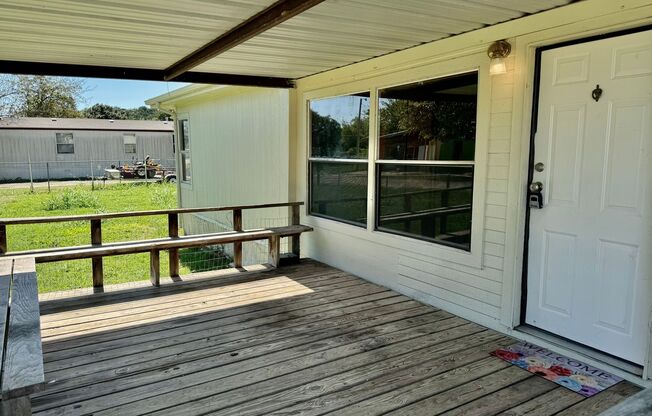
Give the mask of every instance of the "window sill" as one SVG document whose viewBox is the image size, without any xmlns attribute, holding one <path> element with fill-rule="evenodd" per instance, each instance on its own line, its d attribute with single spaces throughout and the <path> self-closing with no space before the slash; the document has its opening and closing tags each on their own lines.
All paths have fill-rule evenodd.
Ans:
<svg viewBox="0 0 652 416">
<path fill-rule="evenodd" d="M 471 246 L 473 251 L 469 251 L 432 242 L 415 239 L 413 238 L 360 227 L 351 225 L 341 222 L 312 215 L 305 216 L 306 225 L 325 230 L 343 234 L 375 244 L 379 244 L 384 246 L 407 251 L 424 256 L 454 263 L 482 270 L 482 243 L 478 244 L 478 249 L 474 251 L 474 239 L 479 237 L 474 237 Z"/>
</svg>

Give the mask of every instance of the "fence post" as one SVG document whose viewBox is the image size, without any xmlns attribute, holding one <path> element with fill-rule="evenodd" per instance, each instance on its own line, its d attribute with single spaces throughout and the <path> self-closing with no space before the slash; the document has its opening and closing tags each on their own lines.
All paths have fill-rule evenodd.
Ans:
<svg viewBox="0 0 652 416">
<path fill-rule="evenodd" d="M 48 189 L 48 193 L 51 192 L 50 179 L 50 173 L 49 166 L 49 162 L 46 162 L 46 171 L 47 181 Z"/>
<path fill-rule="evenodd" d="M 179 277 L 179 253 L 178 249 L 169 249 L 169 273 L 171 278 Z M 169 237 L 174 238 L 179 237 L 178 218 L 178 213 L 172 213 L 168 215 L 168 233 Z"/>
<path fill-rule="evenodd" d="M 0 255 L 4 255 L 7 251 L 8 250 L 7 241 L 7 236 L 6 225 L 2 224 L 0 224 Z"/>
<path fill-rule="evenodd" d="M 235 268 L 242 268 L 243 263 L 242 254 L 242 242 L 234 242 L 234 262 Z M 233 209 L 233 225 L 234 231 L 239 232 L 243 230 L 242 225 L 242 209 Z"/>
<path fill-rule="evenodd" d="M 294 256 L 296 256 L 297 261 L 300 257 L 300 235 L 295 235 L 291 237 L 291 251 Z M 300 225 L 300 205 L 292 205 L 291 210 L 290 225 Z"/>
<path fill-rule="evenodd" d="M 90 172 L 91 178 L 92 190 L 94 190 L 95 189 L 94 184 L 94 174 L 93 161 L 91 158 L 90 163 Z"/>
<path fill-rule="evenodd" d="M 103 257 L 93 257 L 92 260 L 93 288 L 103 288 Z M 91 220 L 91 243 L 94 247 L 102 244 L 101 221 L 100 219 Z"/>
<path fill-rule="evenodd" d="M 28 165 L 30 180 L 30 192 L 34 193 L 33 174 L 32 169 L 31 156 L 29 150 L 28 153 Z"/>
</svg>

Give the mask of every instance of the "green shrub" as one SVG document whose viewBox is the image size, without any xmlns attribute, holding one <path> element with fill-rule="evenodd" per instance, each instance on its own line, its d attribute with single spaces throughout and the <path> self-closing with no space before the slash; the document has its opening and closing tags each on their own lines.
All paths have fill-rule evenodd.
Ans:
<svg viewBox="0 0 652 416">
<path fill-rule="evenodd" d="M 66 188 L 59 192 L 52 193 L 43 203 L 43 208 L 48 211 L 63 210 L 67 210 L 75 208 L 92 208 L 101 209 L 102 206 L 99 200 L 93 192 L 81 186 Z"/>
</svg>

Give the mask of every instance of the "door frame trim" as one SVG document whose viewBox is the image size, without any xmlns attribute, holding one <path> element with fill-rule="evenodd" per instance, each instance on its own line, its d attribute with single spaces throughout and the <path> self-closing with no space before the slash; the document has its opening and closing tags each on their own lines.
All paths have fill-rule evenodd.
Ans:
<svg viewBox="0 0 652 416">
<path fill-rule="evenodd" d="M 533 177 L 534 155 L 534 142 L 538 125 L 538 116 L 540 92 L 541 64 L 542 53 L 548 50 L 622 36 L 652 30 L 652 25 L 648 24 L 642 26 L 595 35 L 582 38 L 569 40 L 541 46 L 535 48 L 534 71 L 532 85 L 532 99 L 530 119 L 529 148 L 527 155 L 528 159 L 527 170 L 527 184 L 531 183 Z M 525 207 L 524 229 L 522 245 L 523 252 L 521 268 L 521 288 L 519 325 L 523 327 L 528 327 L 537 328 L 526 323 L 527 300 L 527 288 L 529 249 L 530 223 L 530 208 L 526 200 Z M 523 189 L 521 197 L 527 200 L 527 189 Z M 565 341 L 566 338 L 554 335 L 550 335 Z M 565 342 L 575 343 L 580 344 L 575 341 L 571 340 Z M 623 359 L 622 362 L 628 362 Z"/>
</svg>

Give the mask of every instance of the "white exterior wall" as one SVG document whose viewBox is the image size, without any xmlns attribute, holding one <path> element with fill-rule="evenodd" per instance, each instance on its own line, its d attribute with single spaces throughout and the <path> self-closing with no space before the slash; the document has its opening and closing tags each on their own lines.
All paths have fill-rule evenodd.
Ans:
<svg viewBox="0 0 652 416">
<path fill-rule="evenodd" d="M 535 51 L 537 47 L 652 24 L 652 6 L 649 1 L 586 0 L 568 6 L 417 47 L 299 80 L 294 108 L 297 118 L 291 141 L 292 160 L 291 199 L 308 201 L 307 162 L 309 150 L 307 124 L 307 100 L 371 90 L 371 136 L 369 154 L 375 154 L 374 113 L 378 88 L 448 75 L 475 69 L 479 70 L 478 117 L 472 247 L 471 254 L 439 245 L 374 231 L 372 218 L 375 195 L 371 186 L 368 198 L 370 226 L 367 230 L 302 213 L 302 223 L 313 226 L 316 230 L 303 236 L 302 254 L 332 265 L 489 327 L 527 339 L 527 335 L 512 330 L 520 324 L 520 304 L 525 218 L 525 193 L 527 181 Z M 506 75 L 489 76 L 487 50 L 492 41 L 506 39 L 513 45 Z M 578 356 L 574 351 L 561 349 L 562 353 Z M 375 175 L 370 161 L 369 176 Z M 586 362 L 595 363 L 590 357 L 582 357 Z M 537 340 L 540 345 L 551 346 L 544 341 Z"/>
<path fill-rule="evenodd" d="M 45 179 L 47 175 L 45 162 L 49 162 L 50 178 L 55 179 L 86 177 L 90 176 L 90 160 L 94 161 L 93 165 L 95 176 L 104 176 L 104 170 L 112 164 L 129 163 L 135 158 L 142 161 L 146 154 L 155 159 L 161 159 L 164 166 L 174 166 L 173 132 L 162 132 L 90 130 L 50 130 L 36 129 L 32 130 L 0 129 L 0 180 L 29 179 L 28 155 L 32 163 L 32 172 L 34 179 Z M 74 154 L 56 154 L 56 133 L 73 133 Z M 125 153 L 123 137 L 126 133 L 137 137 L 137 154 Z"/>
<path fill-rule="evenodd" d="M 211 93 L 200 94 L 188 100 L 180 100 L 175 103 L 177 119 L 189 119 L 191 142 L 190 149 L 192 168 L 192 182 L 180 184 L 180 207 L 244 205 L 288 201 L 288 166 L 289 92 L 285 90 L 227 87 Z M 195 234 L 233 229 L 231 212 L 223 213 L 206 213 L 183 216 L 183 226 L 186 233 Z M 287 225 L 288 208 L 243 211 L 243 227 L 248 229 L 266 226 Z M 244 243 L 243 248 L 244 264 L 261 263 L 261 259 L 267 260 L 266 243 Z"/>
</svg>

